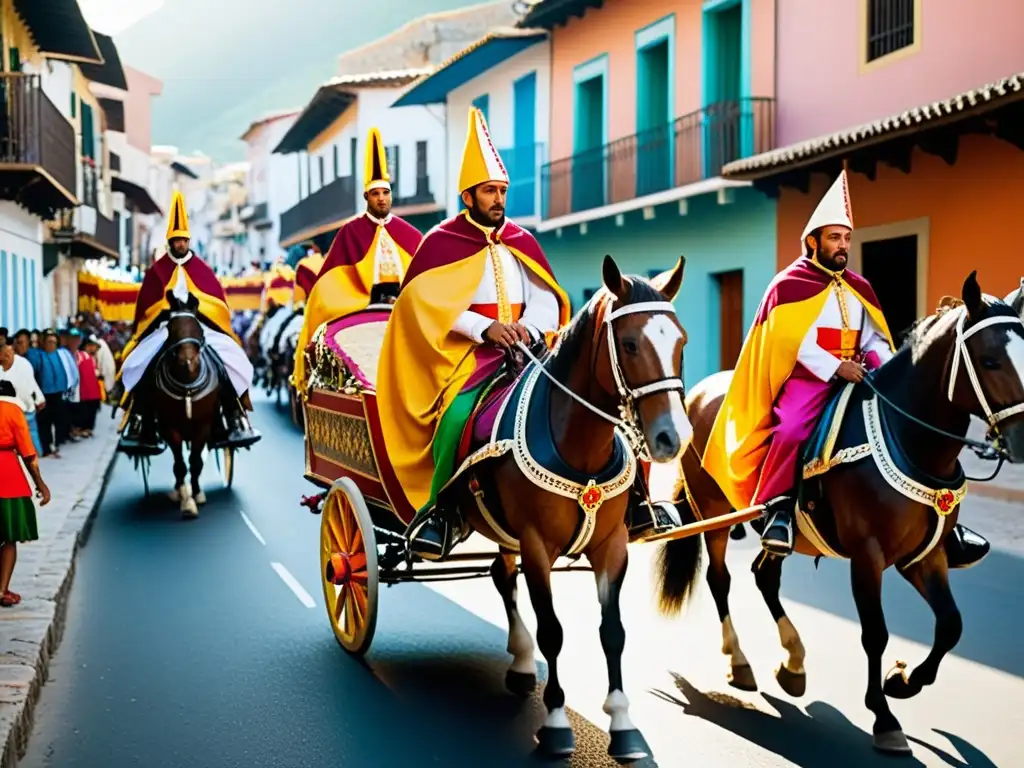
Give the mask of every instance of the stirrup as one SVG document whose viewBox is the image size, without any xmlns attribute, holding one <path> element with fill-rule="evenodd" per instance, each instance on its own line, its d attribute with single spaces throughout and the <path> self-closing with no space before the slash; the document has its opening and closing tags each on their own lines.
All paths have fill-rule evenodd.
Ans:
<svg viewBox="0 0 1024 768">
<path fill-rule="evenodd" d="M 783 510 L 776 510 L 769 519 L 760 538 L 762 548 L 770 554 L 780 557 L 785 557 L 792 553 L 795 545 L 795 521 L 790 512 Z M 785 530 L 786 537 L 784 541 L 769 536 L 773 531 Z"/>
<path fill-rule="evenodd" d="M 682 521 L 675 505 L 669 501 L 653 501 L 649 505 L 646 500 L 637 504 L 634 511 L 643 510 L 642 515 L 646 518 L 641 521 L 633 521 L 628 530 L 628 535 L 630 543 L 642 541 L 667 531 L 682 527 Z"/>
</svg>

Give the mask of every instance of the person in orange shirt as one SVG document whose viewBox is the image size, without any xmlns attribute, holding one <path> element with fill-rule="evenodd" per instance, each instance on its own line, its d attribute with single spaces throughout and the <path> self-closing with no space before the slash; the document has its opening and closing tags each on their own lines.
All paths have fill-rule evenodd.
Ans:
<svg viewBox="0 0 1024 768">
<path fill-rule="evenodd" d="M 9 607 L 19 604 L 21 597 L 9 589 L 17 557 L 17 543 L 39 539 L 33 495 L 22 469 L 23 463 L 32 479 L 42 506 L 50 502 L 50 492 L 42 477 L 26 419 L 10 381 L 0 380 L 0 543 L 0 607 Z"/>
</svg>

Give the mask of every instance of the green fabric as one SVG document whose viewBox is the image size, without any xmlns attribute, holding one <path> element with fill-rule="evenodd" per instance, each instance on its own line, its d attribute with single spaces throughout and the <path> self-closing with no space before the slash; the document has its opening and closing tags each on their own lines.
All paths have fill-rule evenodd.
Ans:
<svg viewBox="0 0 1024 768">
<path fill-rule="evenodd" d="M 38 539 L 36 512 L 32 499 L 27 497 L 11 499 L 0 499 L 0 542 L 20 542 L 33 541 Z"/>
<path fill-rule="evenodd" d="M 464 431 L 479 396 L 487 383 L 483 383 L 475 388 L 463 392 L 456 396 L 440 420 L 434 439 L 432 449 L 435 467 L 429 499 L 421 512 L 434 506 L 437 496 L 446 483 L 450 481 L 456 470 L 455 463 L 458 448 Z"/>
</svg>

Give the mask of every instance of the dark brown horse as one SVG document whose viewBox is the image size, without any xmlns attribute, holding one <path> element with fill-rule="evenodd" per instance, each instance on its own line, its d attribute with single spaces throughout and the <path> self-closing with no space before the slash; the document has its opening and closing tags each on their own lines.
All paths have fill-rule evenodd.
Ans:
<svg viewBox="0 0 1024 768">
<path fill-rule="evenodd" d="M 175 486 L 170 498 L 179 503 L 183 518 L 192 519 L 198 516 L 198 505 L 205 503 L 206 499 L 199 483 L 204 463 L 202 453 L 209 440 L 214 420 L 219 415 L 220 381 L 215 355 L 206 345 L 202 324 L 196 314 L 198 303 L 191 294 L 185 303 L 168 293 L 171 308 L 168 321 L 168 339 L 154 366 L 154 400 L 159 434 L 170 447 L 174 458 Z M 189 461 L 186 467 L 183 450 L 185 443 L 189 448 Z M 190 472 L 191 484 L 184 482 Z"/>
<path fill-rule="evenodd" d="M 621 667 L 625 636 L 618 602 L 627 566 L 627 530 L 624 523 L 632 478 L 615 466 L 637 468 L 633 454 L 616 435 L 619 427 L 631 432 L 655 462 L 675 461 L 692 431 L 684 410 L 681 368 L 686 335 L 671 304 L 683 280 L 684 260 L 663 277 L 661 289 L 638 277 L 623 277 L 610 256 L 603 264 L 604 288 L 577 314 L 533 380 L 545 395 L 528 401 L 530 419 L 540 419 L 549 438 L 538 442 L 559 457 L 562 475 L 519 469 L 521 457 L 508 453 L 476 471 L 487 494 L 478 498 L 463 481 L 451 484 L 469 526 L 503 547 L 490 572 L 503 600 L 509 623 L 508 650 L 514 657 L 506 679 L 509 689 L 521 694 L 534 689 L 537 671 L 532 640 L 518 612 L 516 549 L 520 552 L 522 568 L 538 620 L 537 641 L 550 669 L 543 699 L 549 714 L 537 736 L 541 753 L 557 756 L 573 754 L 575 742 L 559 680 L 558 657 L 562 648 L 563 632 L 552 602 L 551 571 L 558 557 L 570 551 L 586 556 L 594 571 L 601 608 L 600 638 L 607 662 L 610 690 L 603 708 L 611 717 L 609 755 L 620 760 L 639 759 L 649 752 L 645 740 L 630 720 Z M 603 497 L 601 487 L 555 490 L 567 475 L 599 477 L 612 466 L 624 483 Z M 500 509 L 508 537 L 499 535 L 484 516 L 484 509 Z"/>
<path fill-rule="evenodd" d="M 840 439 L 859 423 L 867 431 L 861 401 L 874 395 L 884 449 L 872 441 L 869 455 L 835 467 L 803 484 L 815 483 L 818 513 L 824 505 L 830 546 L 850 560 L 853 593 L 862 627 L 862 643 L 869 662 L 865 704 L 874 715 L 874 746 L 882 752 L 909 754 L 909 744 L 885 697 L 910 698 L 935 681 L 940 662 L 961 637 L 962 621 L 949 586 L 947 557 L 942 541 L 957 522 L 960 499 L 952 494 L 928 496 L 931 490 L 956 488 L 965 478 L 957 459 L 965 443 L 971 414 L 989 422 L 998 438 L 995 447 L 1009 462 L 1024 462 L 1024 323 L 1004 302 L 982 294 L 973 272 L 962 286 L 962 306 L 946 306 L 915 324 L 897 354 L 855 389 Z M 928 603 L 937 619 L 932 653 L 907 677 L 901 668 L 883 681 L 882 657 L 889 639 L 881 602 L 882 573 L 893 564 Z M 684 495 L 691 518 L 710 519 L 730 513 L 730 505 L 713 479 L 701 467 L 700 459 L 732 376 L 724 371 L 703 381 L 690 392 L 687 405 L 694 428 L 693 444 L 683 456 Z M 779 598 L 782 560 L 759 553 L 753 565 L 755 581 L 778 627 L 781 643 L 788 656 L 775 675 L 788 694 L 799 697 L 806 690 L 805 649 Z M 734 629 L 728 603 L 730 576 L 724 560 L 729 537 L 725 528 L 704 533 L 710 559 L 707 580 L 722 622 L 723 650 L 731 659 L 730 684 L 746 691 L 758 687 Z M 662 612 L 677 613 L 698 577 L 701 553 L 699 536 L 669 542 L 660 554 Z M 918 480 L 918 501 L 895 489 L 900 474 Z M 820 552 L 800 528 L 795 551 L 816 557 Z M 876 467 L 882 450 L 889 455 L 890 480 Z"/>
</svg>

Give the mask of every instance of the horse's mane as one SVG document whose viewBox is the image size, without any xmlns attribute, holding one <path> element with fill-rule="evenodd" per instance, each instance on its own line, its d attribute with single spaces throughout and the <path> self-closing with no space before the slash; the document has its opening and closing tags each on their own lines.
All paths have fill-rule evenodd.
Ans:
<svg viewBox="0 0 1024 768">
<path fill-rule="evenodd" d="M 580 309 L 560 335 L 558 343 L 551 356 L 550 367 L 551 373 L 561 381 L 565 381 L 580 355 L 582 347 L 593 338 L 593 324 L 598 306 L 611 295 L 603 287 Z M 651 301 L 666 301 L 665 296 L 656 288 L 641 276 L 623 276 L 630 288 L 629 294 L 620 306 Z"/>
</svg>

